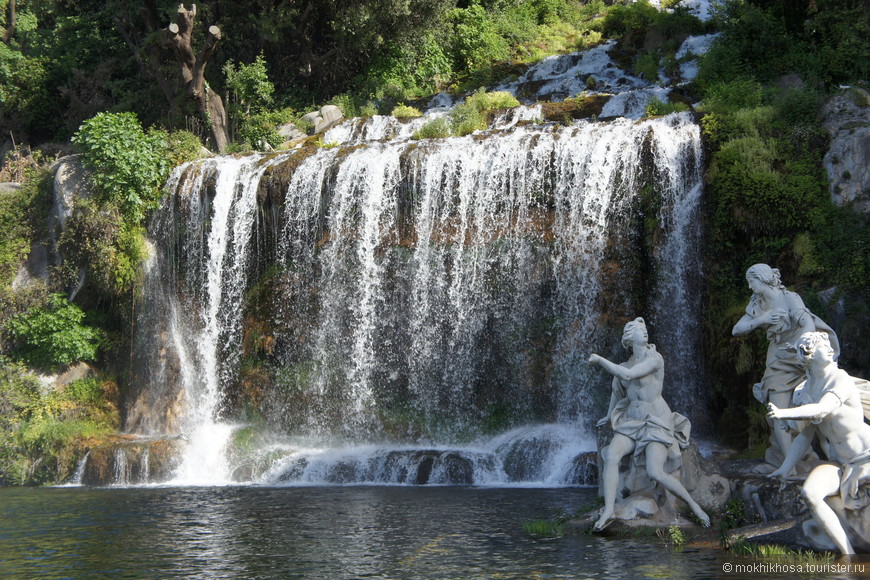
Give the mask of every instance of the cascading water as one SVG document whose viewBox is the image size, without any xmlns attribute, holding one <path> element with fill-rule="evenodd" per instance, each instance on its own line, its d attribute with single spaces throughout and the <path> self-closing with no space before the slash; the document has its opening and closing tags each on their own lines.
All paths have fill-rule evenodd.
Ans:
<svg viewBox="0 0 870 580">
<path fill-rule="evenodd" d="M 349 121 L 330 132 L 325 140 L 343 140 L 342 146 L 198 162 L 178 168 L 167 186 L 168 198 L 151 227 L 157 253 L 149 269 L 140 324 L 140 388 L 127 411 L 128 430 L 151 433 L 182 433 L 188 442 L 177 476 L 182 481 L 348 481 L 505 483 L 527 481 L 565 483 L 581 481 L 577 457 L 595 446 L 586 429 L 605 409 L 610 382 L 589 370 L 584 360 L 593 349 L 619 359 L 618 328 L 627 319 L 641 314 L 650 318 L 652 338 L 668 361 L 665 397 L 704 391 L 698 375 L 680 368 L 697 357 L 697 304 L 691 289 L 697 269 L 697 214 L 701 167 L 699 130 L 687 113 L 649 121 L 577 122 L 569 126 L 528 122 L 538 111 L 526 108 L 495 120 L 494 129 L 459 138 L 416 140 L 394 120 Z M 682 397 L 674 408 L 697 420 L 690 400 Z"/>
</svg>

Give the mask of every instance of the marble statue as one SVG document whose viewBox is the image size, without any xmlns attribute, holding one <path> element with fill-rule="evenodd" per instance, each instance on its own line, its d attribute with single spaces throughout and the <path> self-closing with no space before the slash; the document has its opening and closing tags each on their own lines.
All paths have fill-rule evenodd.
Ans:
<svg viewBox="0 0 870 580">
<path fill-rule="evenodd" d="M 817 438 L 829 462 L 816 466 L 807 476 L 801 492 L 815 519 L 804 524 L 804 531 L 811 540 L 815 529 L 824 533 L 842 554 L 854 554 L 856 541 L 864 550 L 870 545 L 870 426 L 864 421 L 865 415 L 870 416 L 870 386 L 866 381 L 852 377 L 838 367 L 829 333 L 811 332 L 802 335 L 795 350 L 806 371 L 806 382 L 796 388 L 792 408 L 781 408 L 772 401 L 768 403 L 769 417 L 780 423 L 799 421 L 804 422 L 782 465 L 768 476 L 786 481 L 799 460 Z"/>
<path fill-rule="evenodd" d="M 617 493 L 624 489 L 634 492 L 646 482 L 653 486 L 657 483 L 686 502 L 705 527 L 709 525 L 709 517 L 695 501 L 679 479 L 672 474 L 679 469 L 681 462 L 681 449 L 689 445 L 690 422 L 684 416 L 673 412 L 662 397 L 664 362 L 654 345 L 649 343 L 646 326 L 643 318 L 637 318 L 625 325 L 621 343 L 633 353 L 626 363 L 616 364 L 596 354 L 590 354 L 589 363 L 600 366 L 613 375 L 612 392 L 608 413 L 598 424 L 603 425 L 609 422 L 613 430 L 612 440 L 600 450 L 603 465 L 600 480 L 600 487 L 605 503 L 599 518 L 592 529 L 602 531 L 615 517 Z M 631 453 L 632 481 L 620 481 L 620 462 Z"/>
<path fill-rule="evenodd" d="M 795 389 L 804 380 L 805 370 L 793 348 L 803 333 L 815 331 L 827 333 L 836 359 L 839 354 L 839 346 L 836 335 L 830 327 L 807 309 L 799 295 L 785 289 L 781 282 L 779 270 L 764 264 L 755 264 L 747 270 L 746 277 L 749 288 L 753 293 L 743 316 L 731 330 L 734 336 L 746 335 L 757 329 L 764 329 L 769 342 L 765 370 L 760 382 L 754 385 L 753 392 L 756 399 L 763 403 L 769 402 L 780 408 L 792 407 L 792 396 Z M 765 457 L 767 464 L 780 465 L 795 437 L 783 422 L 771 422 L 770 446 Z"/>
</svg>

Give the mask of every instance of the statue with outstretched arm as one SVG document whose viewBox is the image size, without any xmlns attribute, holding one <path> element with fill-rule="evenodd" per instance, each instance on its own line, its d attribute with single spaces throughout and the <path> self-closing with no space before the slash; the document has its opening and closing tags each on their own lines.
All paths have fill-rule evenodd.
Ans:
<svg viewBox="0 0 870 580">
<path fill-rule="evenodd" d="M 614 517 L 619 474 L 619 464 L 624 456 L 633 453 L 633 461 L 643 464 L 650 478 L 678 497 L 685 501 L 704 526 L 709 526 L 710 518 L 694 500 L 679 479 L 670 474 L 665 468 L 668 458 L 679 461 L 681 447 L 687 446 L 690 427 L 688 420 L 678 413 L 673 413 L 662 397 L 664 362 L 654 345 L 649 344 L 646 326 L 643 318 L 638 318 L 625 325 L 622 342 L 633 353 L 627 362 L 616 364 L 596 354 L 590 354 L 589 363 L 600 366 L 613 376 L 611 400 L 607 416 L 599 424 L 610 421 L 614 432 L 612 441 L 601 450 L 603 464 L 601 486 L 605 504 L 601 514 L 593 529 L 597 531 L 605 528 Z"/>
<path fill-rule="evenodd" d="M 798 294 L 787 290 L 782 283 L 779 270 L 764 264 L 755 264 L 746 271 L 746 280 L 752 295 L 743 315 L 732 329 L 733 336 L 742 336 L 758 330 L 763 330 L 768 340 L 768 347 L 764 374 L 753 390 L 755 398 L 764 404 L 769 402 L 780 408 L 791 407 L 794 389 L 804 381 L 804 370 L 793 347 L 804 333 L 815 331 L 827 333 L 836 357 L 839 353 L 839 346 L 836 335 L 832 329 L 808 309 Z M 772 424 L 771 445 L 766 457 L 768 464 L 778 465 L 788 452 L 794 436 L 789 432 L 785 422 Z"/>
<path fill-rule="evenodd" d="M 830 462 L 815 467 L 808 475 L 801 492 L 820 527 L 843 554 L 854 554 L 855 552 L 842 518 L 827 500 L 839 496 L 845 509 L 860 510 L 870 505 L 870 425 L 864 422 L 865 412 L 861 390 L 867 382 L 851 376 L 837 366 L 834 350 L 826 333 L 810 332 L 803 335 L 795 349 L 806 370 L 806 382 L 795 390 L 793 407 L 781 409 L 771 401 L 768 405 L 770 418 L 780 421 L 806 421 L 805 425 L 793 442 L 781 466 L 768 476 L 785 481 L 803 455 L 809 450 L 814 438 L 818 438 Z"/>
</svg>

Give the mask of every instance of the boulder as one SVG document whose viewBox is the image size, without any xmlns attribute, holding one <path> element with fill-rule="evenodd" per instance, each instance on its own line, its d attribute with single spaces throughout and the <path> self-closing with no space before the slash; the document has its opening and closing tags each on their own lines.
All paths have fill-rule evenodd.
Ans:
<svg viewBox="0 0 870 580">
<path fill-rule="evenodd" d="M 344 118 L 343 114 L 340 108 L 334 105 L 326 105 L 320 109 L 320 114 L 322 118 L 322 126 L 314 128 L 319 132 L 328 129 L 342 121 Z"/>
<path fill-rule="evenodd" d="M 65 227 L 66 220 L 70 215 L 75 197 L 90 197 L 90 191 L 88 174 L 81 161 L 81 155 L 71 155 L 58 160 L 51 168 L 55 171 L 52 205 L 49 215 L 49 233 L 53 241 Z"/>
<path fill-rule="evenodd" d="M 287 123 L 277 127 L 277 132 L 282 138 L 283 136 L 285 142 L 291 142 L 297 140 L 307 138 L 306 134 L 298 129 L 294 123 Z"/>
<path fill-rule="evenodd" d="M 43 386 L 44 392 L 56 390 L 78 380 L 90 378 L 97 375 L 97 371 L 86 362 L 80 362 L 68 367 L 59 374 L 47 375 L 37 375 Z"/>
<path fill-rule="evenodd" d="M 314 127 L 314 132 L 319 133 L 325 131 L 341 122 L 344 118 L 340 108 L 334 105 L 326 105 L 318 111 L 308 113 L 301 118 L 312 123 Z"/>
</svg>

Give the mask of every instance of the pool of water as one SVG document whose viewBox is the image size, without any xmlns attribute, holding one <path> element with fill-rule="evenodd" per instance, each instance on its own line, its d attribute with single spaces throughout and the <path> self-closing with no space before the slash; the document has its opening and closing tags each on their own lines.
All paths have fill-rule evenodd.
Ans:
<svg viewBox="0 0 870 580">
<path fill-rule="evenodd" d="M 721 569 L 716 550 L 673 550 L 657 538 L 609 539 L 582 534 L 550 539 L 527 535 L 522 523 L 573 512 L 596 497 L 594 488 L 527 489 L 517 488 L 366 486 L 304 487 L 247 487 L 53 488 L 0 488 L 0 576 L 8 578 L 323 578 L 334 579 L 379 578 L 397 579 L 500 578 L 710 578 Z"/>
</svg>

